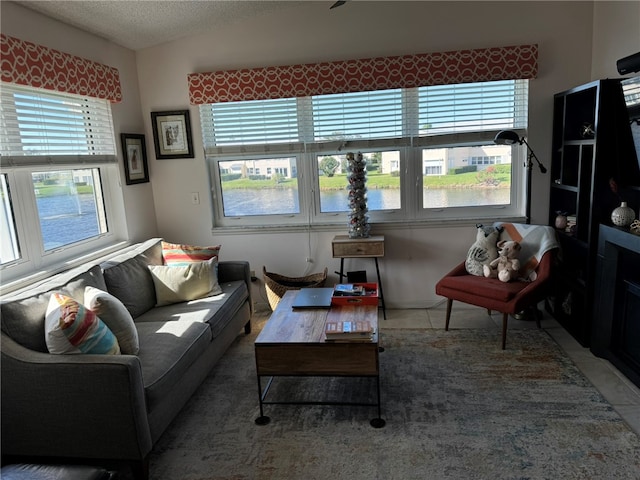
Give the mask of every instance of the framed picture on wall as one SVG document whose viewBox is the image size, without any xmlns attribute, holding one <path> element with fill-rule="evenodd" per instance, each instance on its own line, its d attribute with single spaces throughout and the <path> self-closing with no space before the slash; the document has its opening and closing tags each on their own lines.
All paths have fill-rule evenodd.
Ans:
<svg viewBox="0 0 640 480">
<path fill-rule="evenodd" d="M 149 182 L 149 177 L 145 141 L 144 135 L 138 134 L 133 134 L 121 133 L 121 139 L 125 171 L 125 179 L 127 185 Z"/>
<path fill-rule="evenodd" d="M 190 158 L 194 158 L 189 111 L 184 109 L 181 111 L 151 112 L 152 126 L 156 156 L 157 159 L 169 159 Z"/>
</svg>

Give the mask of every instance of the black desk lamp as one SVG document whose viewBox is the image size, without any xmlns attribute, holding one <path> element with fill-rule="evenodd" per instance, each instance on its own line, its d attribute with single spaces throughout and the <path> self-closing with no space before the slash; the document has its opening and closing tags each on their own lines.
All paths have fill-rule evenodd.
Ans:
<svg viewBox="0 0 640 480">
<path fill-rule="evenodd" d="M 527 185 L 526 196 L 526 223 L 529 224 L 531 219 L 531 188 L 533 159 L 535 159 L 539 167 L 542 174 L 546 174 L 547 170 L 543 164 L 539 160 L 525 139 L 525 137 L 520 137 L 514 130 L 502 130 L 495 136 L 494 143 L 498 145 L 512 145 L 517 143 L 526 145 L 528 152 L 527 160 L 525 164 L 527 171 L 527 176 L 526 181 Z"/>
</svg>

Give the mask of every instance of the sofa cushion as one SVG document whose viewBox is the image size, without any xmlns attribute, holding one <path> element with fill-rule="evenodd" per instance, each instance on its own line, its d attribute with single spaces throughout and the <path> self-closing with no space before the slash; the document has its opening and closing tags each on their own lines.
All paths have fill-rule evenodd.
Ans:
<svg viewBox="0 0 640 480">
<path fill-rule="evenodd" d="M 221 245 L 211 246 L 206 247 L 180 244 L 176 244 L 163 241 L 162 244 L 162 256 L 166 265 L 184 265 L 195 262 L 206 261 L 212 258 L 218 258 L 221 247 Z"/>
<path fill-rule="evenodd" d="M 181 320 L 177 321 L 136 323 L 141 347 L 138 356 L 140 361 L 148 407 L 151 412 L 155 405 L 171 397 L 171 390 L 190 367 L 208 348 L 211 341 L 211 334 L 209 328 L 201 322 Z"/>
<path fill-rule="evenodd" d="M 160 306 L 192 300 L 207 296 L 220 294 L 221 290 L 217 280 L 216 270 L 217 258 L 212 258 L 207 261 L 190 263 L 183 266 L 151 265 L 149 267 L 154 284 L 156 296 L 156 306 Z"/>
<path fill-rule="evenodd" d="M 25 290 L 9 296 L 0 303 L 0 317 L 2 330 L 14 340 L 23 346 L 32 350 L 46 353 L 48 351 L 45 339 L 45 315 L 52 291 L 58 291 L 80 302 L 83 301 L 85 287 L 92 286 L 106 291 L 106 285 L 102 273 L 102 269 L 96 265 L 87 270 L 86 266 L 75 269 L 56 275 L 41 283 Z"/>
<path fill-rule="evenodd" d="M 85 288 L 84 305 L 93 311 L 107 326 L 117 338 L 121 353 L 125 354 L 136 355 L 139 350 L 139 341 L 137 331 L 132 316 L 123 304 L 117 298 L 110 294 L 94 287 Z"/>
<path fill-rule="evenodd" d="M 94 312 L 72 298 L 58 292 L 53 292 L 50 298 L 45 319 L 46 341 L 49 352 L 53 354 L 106 354 L 115 355 L 120 353 L 119 345 L 115 336 Z"/>
<path fill-rule="evenodd" d="M 104 271 L 105 280 L 108 292 L 120 300 L 134 318 L 154 307 L 156 302 L 155 291 L 152 278 L 147 265 L 143 260 L 135 257 L 109 268 Z"/>
<path fill-rule="evenodd" d="M 155 291 L 152 279 L 147 265 L 162 265 L 161 238 L 155 238 L 141 244 L 123 254 L 116 256 L 101 264 L 104 270 L 104 276 L 108 292 L 116 297 L 123 303 L 134 319 L 143 313 L 154 307 L 156 302 Z"/>
<path fill-rule="evenodd" d="M 208 323 L 210 327 L 212 338 L 216 338 L 230 321 L 241 306 L 248 299 L 248 291 L 246 283 L 240 280 L 220 284 L 222 294 L 186 302 L 159 307 L 147 312 L 136 319 L 136 325 L 139 326 L 143 323 L 169 320 Z"/>
</svg>

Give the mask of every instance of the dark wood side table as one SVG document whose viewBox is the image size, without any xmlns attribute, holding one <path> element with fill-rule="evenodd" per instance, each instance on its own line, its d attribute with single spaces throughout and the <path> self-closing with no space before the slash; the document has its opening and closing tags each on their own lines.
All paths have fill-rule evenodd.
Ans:
<svg viewBox="0 0 640 480">
<path fill-rule="evenodd" d="M 351 238 L 347 235 L 336 235 L 332 241 L 332 252 L 333 258 L 340 258 L 340 282 L 342 282 L 344 269 L 344 258 L 373 258 L 375 262 L 376 271 L 379 290 L 379 295 L 383 312 L 383 316 L 386 321 L 386 310 L 383 291 L 383 286 L 380 275 L 378 258 L 384 257 L 384 235 L 376 235 L 365 238 Z"/>
</svg>

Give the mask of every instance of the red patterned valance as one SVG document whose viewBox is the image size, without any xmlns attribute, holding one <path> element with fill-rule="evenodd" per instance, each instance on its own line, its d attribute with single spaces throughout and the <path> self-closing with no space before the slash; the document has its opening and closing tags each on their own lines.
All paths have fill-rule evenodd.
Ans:
<svg viewBox="0 0 640 480">
<path fill-rule="evenodd" d="M 122 101 L 122 95 L 118 69 L 105 65 L 2 34 L 0 34 L 1 40 L 1 81 L 67 93 L 90 96 L 96 98 L 107 99 L 114 103 Z"/>
<path fill-rule="evenodd" d="M 537 70 L 538 45 L 515 46 L 433 53 L 298 65 L 188 74 L 190 104 L 197 104 L 309 96 L 314 95 L 425 86 L 499 80 L 536 78 Z"/>
</svg>

